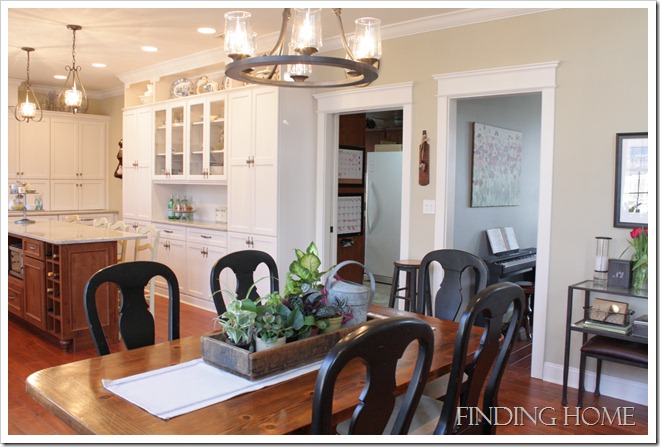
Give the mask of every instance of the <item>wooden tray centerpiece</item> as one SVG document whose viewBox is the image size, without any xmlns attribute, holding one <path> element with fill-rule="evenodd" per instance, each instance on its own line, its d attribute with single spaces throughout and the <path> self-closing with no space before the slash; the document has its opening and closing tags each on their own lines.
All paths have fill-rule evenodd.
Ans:
<svg viewBox="0 0 660 447">
<path fill-rule="evenodd" d="M 329 333 L 316 335 L 300 340 L 290 342 L 280 346 L 257 352 L 252 352 L 227 342 L 226 334 L 220 333 L 201 336 L 201 351 L 203 360 L 207 363 L 218 368 L 252 381 L 257 380 L 323 359 L 327 354 L 338 342 L 343 337 L 362 326 L 361 324 L 345 327 Z"/>
</svg>

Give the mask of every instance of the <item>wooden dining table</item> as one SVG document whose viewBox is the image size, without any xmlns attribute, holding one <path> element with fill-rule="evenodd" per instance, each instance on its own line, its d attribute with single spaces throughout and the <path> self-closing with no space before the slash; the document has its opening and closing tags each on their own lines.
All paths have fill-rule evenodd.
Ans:
<svg viewBox="0 0 660 447">
<path fill-rule="evenodd" d="M 219 403 L 166 420 L 157 417 L 105 389 L 101 379 L 118 379 L 190 361 L 201 357 L 199 335 L 177 340 L 56 366 L 33 373 L 26 380 L 26 392 L 79 434 L 120 435 L 182 435 L 186 434 L 207 435 L 221 434 L 246 435 L 310 434 L 313 394 L 318 370 L 308 373 L 269 387 L 237 396 Z M 435 342 L 433 360 L 428 381 L 450 372 L 458 323 L 425 316 L 391 308 L 374 305 L 370 310 L 370 318 L 386 318 L 394 316 L 413 316 L 428 322 L 433 327 Z M 337 422 L 350 417 L 365 382 L 364 365 L 353 361 L 342 373 L 337 384 L 333 406 L 333 419 Z M 404 354 L 397 367 L 397 386 L 399 392 L 404 393 L 412 376 L 418 347 L 413 342 Z M 476 327 L 470 338 L 469 353 L 473 354 L 478 347 L 482 329 Z"/>
</svg>

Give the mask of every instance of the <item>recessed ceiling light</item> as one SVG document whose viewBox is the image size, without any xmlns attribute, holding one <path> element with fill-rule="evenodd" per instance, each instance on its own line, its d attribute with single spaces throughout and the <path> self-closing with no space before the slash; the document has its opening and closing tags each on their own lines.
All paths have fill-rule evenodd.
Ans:
<svg viewBox="0 0 660 447">
<path fill-rule="evenodd" d="M 63 80 L 67 79 L 67 76 L 61 75 L 54 75 L 55 80 L 56 79 L 60 79 Z"/>
<path fill-rule="evenodd" d="M 148 52 L 157 52 L 158 50 L 158 48 L 151 46 L 143 46 L 142 49 L 143 51 Z"/>
<path fill-rule="evenodd" d="M 106 68 L 106 64 L 102 63 L 92 63 L 92 66 L 98 68 Z"/>
<path fill-rule="evenodd" d="M 198 32 L 202 34 L 214 34 L 216 33 L 216 29 L 215 28 L 205 27 L 201 27 L 197 29 Z"/>
</svg>

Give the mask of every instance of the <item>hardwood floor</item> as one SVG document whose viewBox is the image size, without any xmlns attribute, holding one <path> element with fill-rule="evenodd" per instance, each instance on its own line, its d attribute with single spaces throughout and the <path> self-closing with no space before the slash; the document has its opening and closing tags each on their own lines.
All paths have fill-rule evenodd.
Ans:
<svg viewBox="0 0 660 447">
<path fill-rule="evenodd" d="M 499 405 L 503 410 L 497 414 L 500 424 L 496 432 L 502 435 L 648 435 L 648 408 L 620 400 L 603 396 L 595 397 L 589 391 L 584 395 L 584 419 L 576 419 L 576 408 L 571 406 L 564 408 L 561 404 L 561 386 L 530 378 L 530 343 L 518 343 L 502 381 L 499 396 Z M 25 394 L 25 380 L 33 372 L 53 366 L 95 356 L 96 352 L 92 349 L 74 353 L 64 353 L 55 345 L 43 339 L 10 318 L 8 322 L 8 370 L 4 372 L 7 376 L 8 384 L 7 409 L 8 435 L 36 435 L 75 434 L 70 428 Z M 213 330 L 212 313 L 182 304 L 181 309 L 181 337 L 199 335 Z M 164 298 L 157 297 L 157 342 L 166 341 L 166 302 Z M 630 425 L 609 423 L 605 412 L 612 418 L 618 408 L 633 407 L 632 416 L 627 421 Z M 577 398 L 577 390 L 569 389 L 568 402 L 574 404 Z M 111 347 L 113 352 L 125 349 L 119 344 Z M 510 418 L 508 411 L 518 418 L 505 425 Z M 631 437 L 627 442 L 635 442 Z"/>
</svg>

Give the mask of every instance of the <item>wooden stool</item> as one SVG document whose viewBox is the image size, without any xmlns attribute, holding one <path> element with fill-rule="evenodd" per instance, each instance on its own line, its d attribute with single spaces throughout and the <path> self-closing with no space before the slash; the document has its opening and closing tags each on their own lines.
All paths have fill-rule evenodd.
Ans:
<svg viewBox="0 0 660 447">
<path fill-rule="evenodd" d="M 587 341 L 581 348 L 581 354 L 579 372 L 578 407 L 582 407 L 582 399 L 584 391 L 584 383 L 586 360 L 587 357 L 593 357 L 597 359 L 597 363 L 596 384 L 594 392 L 595 396 L 600 396 L 599 388 L 600 382 L 602 361 L 604 360 L 648 369 L 648 345 L 631 341 L 615 339 L 603 336 L 594 336 Z"/>
<path fill-rule="evenodd" d="M 525 313 L 523 316 L 522 326 L 525 330 L 528 340 L 532 338 L 532 329 L 531 325 L 533 308 L 533 301 L 534 297 L 535 289 L 534 283 L 529 281 L 520 281 L 515 283 L 521 287 L 525 295 Z"/>
<path fill-rule="evenodd" d="M 394 262 L 394 269 L 389 303 L 389 307 L 394 308 L 395 306 L 395 299 L 402 299 L 405 301 L 404 310 L 416 312 L 417 283 L 417 277 L 421 260 L 399 260 Z M 399 276 L 402 271 L 406 274 L 406 284 L 402 287 L 398 287 L 399 281 Z M 403 296 L 398 293 L 402 291 L 404 291 Z"/>
</svg>

